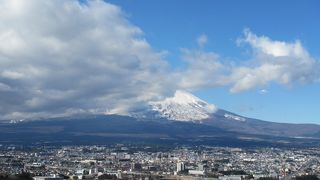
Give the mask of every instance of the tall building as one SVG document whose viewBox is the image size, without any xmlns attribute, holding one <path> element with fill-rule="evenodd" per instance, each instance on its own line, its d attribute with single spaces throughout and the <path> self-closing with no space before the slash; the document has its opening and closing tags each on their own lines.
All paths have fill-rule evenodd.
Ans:
<svg viewBox="0 0 320 180">
<path fill-rule="evenodd" d="M 185 164 L 182 162 L 178 162 L 177 165 L 177 172 L 180 172 L 185 170 Z"/>
</svg>

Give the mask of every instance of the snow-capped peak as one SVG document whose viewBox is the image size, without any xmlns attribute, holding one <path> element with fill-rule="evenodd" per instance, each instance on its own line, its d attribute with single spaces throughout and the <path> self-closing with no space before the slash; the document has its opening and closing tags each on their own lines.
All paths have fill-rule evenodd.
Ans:
<svg viewBox="0 0 320 180">
<path fill-rule="evenodd" d="M 161 101 L 151 102 L 150 103 L 152 110 L 158 112 L 161 117 L 164 117 L 173 120 L 184 121 L 188 121 L 201 120 L 209 118 L 211 113 L 217 112 L 217 108 L 214 104 L 210 104 L 191 94 L 185 91 L 177 90 L 179 91 L 176 91 L 173 97 L 170 97 L 165 99 Z"/>
</svg>

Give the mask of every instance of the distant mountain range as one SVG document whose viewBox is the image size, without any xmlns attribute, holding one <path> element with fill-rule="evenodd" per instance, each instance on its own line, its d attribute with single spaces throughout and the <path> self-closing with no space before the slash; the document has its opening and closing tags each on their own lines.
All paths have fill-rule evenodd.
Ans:
<svg viewBox="0 0 320 180">
<path fill-rule="evenodd" d="M 295 147 L 320 146 L 320 126 L 313 124 L 298 124 L 278 123 L 259 120 L 245 117 L 223 110 L 196 97 L 189 93 L 182 91 L 177 91 L 174 96 L 161 101 L 149 103 L 149 108 L 132 112 L 128 116 L 114 115 L 87 115 L 59 118 L 51 118 L 38 120 L 22 121 L 11 121 L 0 123 L 0 144 L 51 144 L 55 145 L 68 144 L 104 144 L 119 143 L 142 144 L 156 144 L 173 145 L 177 144 L 231 146 L 264 146 L 287 147 Z"/>
</svg>

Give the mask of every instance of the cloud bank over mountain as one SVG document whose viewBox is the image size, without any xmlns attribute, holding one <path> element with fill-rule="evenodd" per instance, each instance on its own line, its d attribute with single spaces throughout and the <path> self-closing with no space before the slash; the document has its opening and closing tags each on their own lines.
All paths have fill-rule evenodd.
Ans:
<svg viewBox="0 0 320 180">
<path fill-rule="evenodd" d="M 165 51 L 161 52 L 154 49 L 145 38 L 142 30 L 130 22 L 120 7 L 99 0 L 86 2 L 58 0 L 51 1 L 33 0 L 26 1 L 16 0 L 0 0 L 0 107 L 1 119 L 11 119 L 61 116 L 79 113 L 115 113 L 124 114 L 133 108 L 144 106 L 146 102 L 158 100 L 174 94 L 177 89 L 194 90 L 208 87 L 229 86 L 231 92 L 238 92 L 266 86 L 269 82 L 275 82 L 286 85 L 298 82 L 306 83 L 319 81 L 319 62 L 312 57 L 299 41 L 291 42 L 274 41 L 264 36 L 259 37 L 249 30 L 245 30 L 244 37 L 239 39 L 239 44 L 249 44 L 252 49 L 252 58 L 244 63 L 228 63 L 215 52 L 207 52 L 202 49 L 208 40 L 205 34 L 197 39 L 199 49 L 182 49 L 183 60 L 186 66 L 174 71 L 165 57 Z"/>
<path fill-rule="evenodd" d="M 89 1 L 85 4 L 75 1 L 67 1 L 63 0 L 51 1 L 33 0 L 29 1 L 11 0 L 1 2 L 0 9 L 0 94 L 1 99 L 0 112 L 6 118 L 22 118 L 26 117 L 60 115 L 85 112 L 94 112 L 101 113 L 109 111 L 113 113 L 122 113 L 138 103 L 152 99 L 158 95 L 170 93 L 171 89 L 166 89 L 172 84 L 169 80 L 167 62 L 163 60 L 163 52 L 155 52 L 144 38 L 142 30 L 130 23 L 119 7 L 100 1 Z"/>
</svg>

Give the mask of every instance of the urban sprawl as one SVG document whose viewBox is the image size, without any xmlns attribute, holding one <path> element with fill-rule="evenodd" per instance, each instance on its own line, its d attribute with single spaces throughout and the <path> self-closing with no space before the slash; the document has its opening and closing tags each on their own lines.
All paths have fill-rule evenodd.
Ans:
<svg viewBox="0 0 320 180">
<path fill-rule="evenodd" d="M 111 146 L 62 146 L 58 147 L 48 146 L 24 147 L 12 145 L 0 145 L 0 173 L 2 177 L 8 177 L 11 175 L 26 173 L 33 177 L 33 179 L 40 180 L 50 179 L 54 180 L 65 179 L 226 179 L 234 180 L 247 179 L 293 179 L 297 177 L 309 176 L 316 177 L 320 174 L 320 148 L 291 149 L 273 148 L 244 148 L 210 147 L 206 146 L 196 147 L 179 146 L 174 148 L 155 146 L 142 146 L 118 144 Z"/>
</svg>

